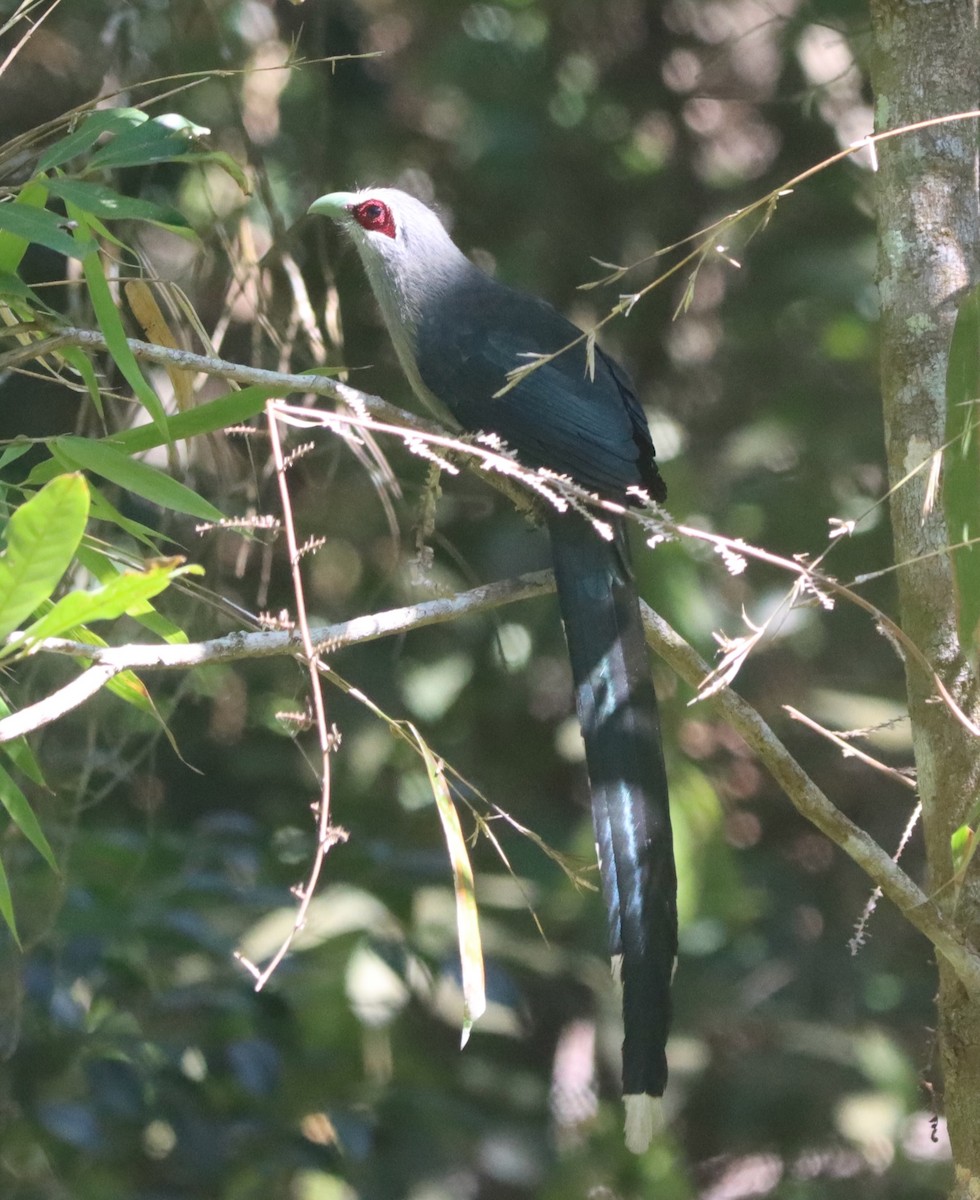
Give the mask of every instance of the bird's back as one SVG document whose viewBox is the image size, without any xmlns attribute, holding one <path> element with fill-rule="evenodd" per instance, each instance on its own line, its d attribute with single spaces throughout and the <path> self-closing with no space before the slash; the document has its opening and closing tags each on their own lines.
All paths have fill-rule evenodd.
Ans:
<svg viewBox="0 0 980 1200">
<path fill-rule="evenodd" d="M 429 305 L 415 333 L 415 358 L 423 384 L 445 404 L 464 428 L 494 432 L 503 438 L 525 465 L 551 469 L 604 496 L 622 499 L 629 487 L 643 488 L 655 499 L 662 500 L 667 493 L 654 461 L 654 451 L 645 416 L 625 372 L 597 348 L 594 355 L 594 377 L 589 375 L 585 343 L 580 330 L 547 303 L 495 282 L 474 267 L 456 286 L 443 291 L 435 304 Z M 507 383 L 508 372 L 528 364 L 530 357 L 560 352 L 557 357 L 531 372 L 502 396 L 494 397 Z"/>
</svg>

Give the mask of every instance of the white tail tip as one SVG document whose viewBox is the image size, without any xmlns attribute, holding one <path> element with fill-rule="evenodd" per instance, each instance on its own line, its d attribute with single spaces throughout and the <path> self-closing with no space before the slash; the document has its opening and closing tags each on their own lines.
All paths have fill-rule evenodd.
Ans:
<svg viewBox="0 0 980 1200">
<path fill-rule="evenodd" d="M 625 1140 L 627 1148 L 633 1153 L 640 1154 L 646 1151 L 655 1132 L 663 1126 L 663 1108 L 661 1099 L 647 1094 L 628 1094 L 624 1096 L 625 1112 Z"/>
</svg>

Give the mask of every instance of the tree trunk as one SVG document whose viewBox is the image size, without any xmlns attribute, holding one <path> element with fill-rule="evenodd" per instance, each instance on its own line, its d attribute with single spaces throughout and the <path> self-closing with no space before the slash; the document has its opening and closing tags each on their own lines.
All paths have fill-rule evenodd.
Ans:
<svg viewBox="0 0 980 1200">
<path fill-rule="evenodd" d="M 929 504 L 929 462 L 940 450 L 946 437 L 946 366 L 958 306 L 976 284 L 980 267 L 977 122 L 971 120 L 946 123 L 879 143 L 878 234 L 883 399 L 894 541 L 898 575 L 901 622 L 966 713 L 977 714 L 976 674 L 958 638 L 954 564 L 943 548 L 951 543 L 940 500 Z M 872 0 L 874 43 L 872 74 L 879 131 L 980 106 L 980 52 L 976 11 L 971 0 Z M 980 743 L 937 697 L 922 668 L 907 660 L 906 674 L 931 894 L 949 880 L 953 870 L 950 836 L 966 819 L 976 799 L 980 772 Z M 939 957 L 938 1030 L 946 1113 L 956 1169 L 953 1198 L 980 1198 L 980 1003 L 971 1002 L 950 967 Z M 949 886 L 936 895 L 937 903 L 979 944 L 980 893 L 975 880 L 959 890 Z"/>
</svg>

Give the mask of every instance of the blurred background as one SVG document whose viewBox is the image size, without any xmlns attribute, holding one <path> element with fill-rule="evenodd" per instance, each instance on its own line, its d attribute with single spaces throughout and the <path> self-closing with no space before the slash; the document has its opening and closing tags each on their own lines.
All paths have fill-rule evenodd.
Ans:
<svg viewBox="0 0 980 1200">
<path fill-rule="evenodd" d="M 556 606 L 547 598 L 338 653 L 331 666 L 391 716 L 410 719 L 460 775 L 478 812 L 497 804 L 561 855 L 574 877 L 505 820 L 473 845 L 491 1005 L 463 1051 L 453 889 L 444 840 L 422 761 L 359 701 L 331 688 L 327 703 L 343 741 L 333 760 L 333 816 L 351 837 L 331 851 L 305 933 L 261 994 L 232 956 L 269 957 L 289 928 L 314 847 L 315 745 L 277 717 L 306 705 L 302 670 L 279 659 L 145 678 L 180 747 L 104 695 L 33 739 L 51 789 L 29 792 L 64 869 L 56 879 L 14 829 L 1 841 L 25 948 L 0 941 L 0 1194 L 11 1200 L 242 1200 L 518 1200 L 525 1198 L 935 1197 L 944 1193 L 949 1149 L 933 1108 L 932 953 L 885 902 L 872 914 L 858 954 L 849 947 L 872 890 L 858 869 L 796 814 L 736 735 L 658 663 L 680 878 L 681 925 L 666 1128 L 642 1159 L 623 1149 L 619 1095 L 619 998 L 610 981 L 581 750 Z M 649 257 L 737 210 L 871 130 L 867 11 L 854 0 L 504 0 L 489 4 L 439 0 L 63 0 L 0 74 L 0 137 L 4 142 L 100 94 L 131 105 L 189 84 L 148 111 L 184 113 L 248 170 L 250 197 L 217 165 L 164 164 L 118 172 L 114 187 L 179 208 L 200 236 L 197 245 L 147 225 L 131 231 L 144 274 L 181 288 L 222 357 L 275 369 L 345 365 L 351 384 L 412 408 L 356 258 L 326 222 L 303 217 L 316 195 L 372 183 L 396 184 L 436 203 L 461 247 L 498 278 L 546 297 L 586 328 L 675 259 Z M 675 518 L 791 556 L 825 549 L 832 518 L 860 521 L 827 562 L 844 581 L 891 564 L 875 367 L 873 171 L 856 155 L 782 196 L 768 224 L 736 224 L 697 273 L 673 276 L 605 330 L 602 344 L 630 368 L 649 417 Z M 324 433 L 290 476 L 301 535 L 327 538 L 306 568 L 311 619 L 327 622 L 412 602 L 545 565 L 547 543 L 475 476 L 446 477 L 427 556 L 416 543 L 427 464 L 381 442 L 391 476 Z M 863 611 L 803 606 L 777 620 L 736 681 L 838 806 L 892 852 L 912 812 L 914 794 L 785 716 L 789 704 L 834 730 L 866 730 L 861 747 L 899 769 L 912 761 L 899 661 Z M 792 579 L 756 562 L 736 577 L 702 544 L 685 540 L 637 556 L 643 595 L 704 654 L 779 608 Z M 119 495 L 117 502 L 207 569 L 206 588 L 256 613 L 292 605 L 283 547 L 260 532 L 209 531 Z M 185 480 L 232 515 L 278 511 L 265 439 L 197 439 L 183 464 Z M 101 431 L 86 402 L 35 377 L 0 377 L 0 436 Z M 197 639 L 241 625 L 203 594 L 172 594 L 160 607 Z M 64 669 L 38 660 L 3 684 L 15 704 L 64 680 Z M 63 280 L 66 260 L 37 250 L 24 267 L 35 283 Z M 45 293 L 76 322 L 92 324 L 77 286 Z M 893 582 L 886 573 L 863 592 L 894 615 Z M 595 262 L 639 266 L 610 287 L 580 290 L 609 271 Z M 35 169 L 30 155 L 7 161 L 6 187 Z M 921 849 L 914 833 L 902 862 L 919 877 Z M 189 349 L 204 349 L 189 320 L 176 320 Z M 115 423 L 134 421 L 131 405 L 109 402 Z M 148 372 L 166 399 L 167 375 Z"/>
</svg>

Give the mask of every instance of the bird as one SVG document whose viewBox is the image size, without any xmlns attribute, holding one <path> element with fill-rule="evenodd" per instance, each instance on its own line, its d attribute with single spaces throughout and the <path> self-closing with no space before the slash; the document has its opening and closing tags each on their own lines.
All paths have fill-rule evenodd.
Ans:
<svg viewBox="0 0 980 1200">
<path fill-rule="evenodd" d="M 322 195 L 307 212 L 334 220 L 353 240 L 403 371 L 417 397 L 438 416 L 466 432 L 496 434 L 526 467 L 565 475 L 600 499 L 628 503 L 638 494 L 660 503 L 667 498 L 645 414 L 627 372 L 600 348 L 587 346 L 581 330 L 547 302 L 501 283 L 479 268 L 456 246 L 434 209 L 398 188 L 376 187 Z M 677 953 L 676 876 L 660 722 L 623 515 L 602 514 L 612 538 L 605 538 L 588 514 L 573 507 L 547 514 L 558 601 L 570 657 L 577 713 L 583 736 L 602 891 L 607 912 L 613 973 L 622 984 L 623 1039 L 622 1068 L 626 1144 L 638 1154 L 647 1147 L 660 1118 L 659 1105 L 667 1083 L 666 1045 L 671 1015 L 670 993 Z M 509 374 L 539 356 L 555 355 L 515 381 Z"/>
</svg>

